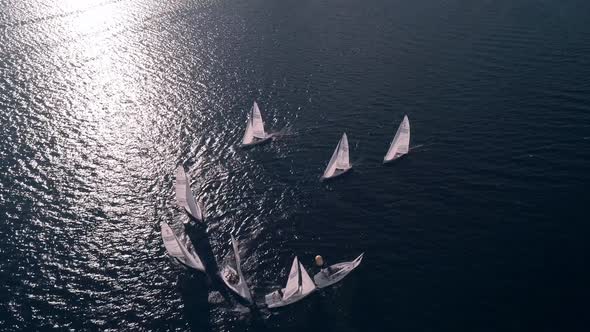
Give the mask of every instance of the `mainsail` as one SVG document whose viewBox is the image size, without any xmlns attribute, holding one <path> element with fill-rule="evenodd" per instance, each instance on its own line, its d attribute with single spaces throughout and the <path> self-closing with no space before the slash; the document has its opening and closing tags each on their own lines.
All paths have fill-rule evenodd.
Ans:
<svg viewBox="0 0 590 332">
<path fill-rule="evenodd" d="M 194 248 L 188 236 L 184 235 L 185 240 L 184 241 L 180 238 L 176 238 L 180 246 L 181 251 L 182 251 L 186 258 L 186 262 L 185 264 L 198 270 L 205 271 L 205 267 L 199 257 L 194 250 Z"/>
<path fill-rule="evenodd" d="M 194 250 L 194 248 L 188 237 L 183 241 L 179 239 L 167 223 L 161 223 L 161 233 L 167 252 L 172 256 L 180 260 L 184 264 L 201 271 L 205 271 L 205 268 L 202 262 Z"/>
<path fill-rule="evenodd" d="M 237 273 L 242 281 L 244 279 L 242 274 L 241 267 L 241 261 L 239 253 L 238 243 L 233 236 L 234 235 L 231 235 L 232 247 L 233 247 L 235 259 Z"/>
<path fill-rule="evenodd" d="M 239 252 L 238 243 L 232 235 L 231 237 L 233 250 L 234 250 L 236 269 L 239 279 L 237 286 L 236 284 L 236 289 L 240 296 L 241 296 L 251 303 L 252 299 L 251 294 L 245 279 L 242 273 L 241 266 L 241 262 Z"/>
<path fill-rule="evenodd" d="M 246 131 L 245 132 L 242 140 L 242 144 L 245 145 L 252 143 L 253 139 L 253 128 L 251 119 L 250 117 L 247 121 Z"/>
<path fill-rule="evenodd" d="M 409 121 L 407 115 L 405 115 L 396 133 L 394 138 L 391 143 L 389 150 L 384 158 L 384 162 L 391 161 L 404 155 L 409 152 L 410 136 L 410 126 Z"/>
<path fill-rule="evenodd" d="M 337 163 L 336 161 L 337 167 L 337 169 L 341 169 L 344 170 L 350 168 L 349 155 L 349 147 L 347 137 L 345 133 L 344 133 L 339 144 L 338 154 Z"/>
<path fill-rule="evenodd" d="M 349 160 L 349 147 L 346 133 L 344 133 L 335 150 L 322 177 L 323 178 L 329 178 L 335 176 L 339 169 L 341 173 L 351 168 Z"/>
<path fill-rule="evenodd" d="M 161 235 L 166 249 L 169 255 L 176 258 L 184 261 L 184 255 L 173 231 L 167 223 L 161 223 Z"/>
<path fill-rule="evenodd" d="M 266 138 L 266 134 L 264 130 L 264 126 L 260 110 L 256 102 L 254 102 L 251 115 L 253 131 L 253 136 L 257 138 L 262 139 Z"/>
<path fill-rule="evenodd" d="M 185 209 L 190 215 L 199 220 L 203 220 L 203 214 L 199 205 L 196 201 L 191 190 L 190 183 L 190 178 L 186 173 L 183 166 L 178 166 L 176 174 L 176 194 L 177 200 L 179 205 Z"/>
</svg>

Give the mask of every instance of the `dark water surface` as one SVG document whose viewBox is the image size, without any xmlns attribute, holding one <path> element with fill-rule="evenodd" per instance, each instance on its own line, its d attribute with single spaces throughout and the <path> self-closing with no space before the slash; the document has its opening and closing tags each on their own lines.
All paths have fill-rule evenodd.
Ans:
<svg viewBox="0 0 590 332">
<path fill-rule="evenodd" d="M 590 181 L 590 1 L 509 0 L 486 1 L 444 0 L 302 0 L 199 1 L 181 0 L 0 0 L 0 330 L 70 329 L 75 330 L 318 331 L 587 331 L 589 263 L 588 188 Z M 281 311 L 250 313 L 199 274 L 182 269 L 167 259 L 158 228 L 165 221 L 179 228 L 186 216 L 176 207 L 173 188 L 174 168 L 184 162 L 207 206 L 208 241 L 199 243 L 214 254 L 203 258 L 213 265 L 230 252 L 230 233 L 242 241 L 243 268 L 257 300 L 284 283 L 294 254 L 310 269 L 313 256 L 321 253 L 333 264 L 366 252 L 362 265 L 342 283 Z M 261 106 L 269 128 L 287 133 L 274 143 L 246 151 L 237 148 L 249 107 L 255 98 Z M 318 180 L 343 130 L 349 135 L 354 172 L 338 181 L 322 184 Z M 380 164 L 402 115 L 409 114 L 415 149 L 408 157 L 385 168 Z"/>
</svg>

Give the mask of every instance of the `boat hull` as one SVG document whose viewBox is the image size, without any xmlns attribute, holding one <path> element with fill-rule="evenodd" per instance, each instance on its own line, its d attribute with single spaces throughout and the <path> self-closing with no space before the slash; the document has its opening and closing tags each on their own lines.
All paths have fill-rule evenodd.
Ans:
<svg viewBox="0 0 590 332">
<path fill-rule="evenodd" d="M 344 279 L 348 274 L 354 270 L 354 268 L 346 268 L 346 266 L 339 266 L 347 263 L 338 263 L 340 264 L 335 264 L 330 267 L 332 269 L 347 269 L 341 272 L 337 272 L 330 276 L 327 275 L 322 271 L 318 273 L 314 276 L 314 282 L 318 288 L 324 288 L 332 285 Z"/>
<path fill-rule="evenodd" d="M 348 172 L 352 170 L 352 167 L 349 168 L 344 170 L 340 169 L 337 169 L 337 170 L 332 176 L 328 177 L 321 176 L 320 181 L 324 181 L 334 179 L 339 177 L 345 174 L 350 173 Z"/>
<path fill-rule="evenodd" d="M 314 282 L 318 289 L 324 288 L 332 285 L 342 280 L 351 272 L 359 266 L 362 260 L 364 254 L 361 255 L 351 262 L 344 262 L 335 264 L 330 266 L 330 270 L 336 271 L 329 275 L 326 273 L 326 269 L 321 271 L 314 276 Z"/>
<path fill-rule="evenodd" d="M 384 159 L 383 164 L 386 164 L 391 163 L 402 158 L 407 155 L 407 153 L 405 154 L 396 154 L 396 156 L 392 157 L 394 158 L 387 160 L 388 159 Z"/>
<path fill-rule="evenodd" d="M 229 266 L 227 266 L 221 271 L 220 276 L 222 280 L 229 289 L 236 295 L 240 298 L 245 301 L 249 304 L 252 304 L 252 298 L 251 298 L 249 293 L 247 294 L 242 293 L 235 285 L 229 282 L 225 276 L 226 275 L 225 270 L 228 269 L 233 273 L 237 273 L 234 269 Z"/>
<path fill-rule="evenodd" d="M 269 135 L 269 136 L 263 139 L 259 139 L 250 143 L 245 144 L 243 143 L 239 146 L 244 149 L 252 147 L 266 143 L 270 142 L 272 139 L 272 135 Z"/>
<path fill-rule="evenodd" d="M 286 306 L 292 304 L 301 300 L 309 295 L 315 291 L 315 289 L 307 293 L 300 293 L 293 295 L 284 301 L 278 291 L 273 292 L 265 296 L 265 302 L 268 308 L 277 308 Z"/>
</svg>

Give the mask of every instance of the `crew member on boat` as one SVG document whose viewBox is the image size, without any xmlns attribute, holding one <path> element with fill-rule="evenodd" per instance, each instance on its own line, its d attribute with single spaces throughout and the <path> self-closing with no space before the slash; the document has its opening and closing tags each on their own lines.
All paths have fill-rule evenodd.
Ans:
<svg viewBox="0 0 590 332">
<path fill-rule="evenodd" d="M 324 273 L 327 277 L 331 275 L 333 272 L 330 266 L 327 265 L 327 264 L 321 255 L 317 255 L 315 258 L 315 260 L 316 266 L 320 267 L 322 273 Z"/>
<path fill-rule="evenodd" d="M 226 280 L 232 284 L 236 284 L 239 282 L 239 278 L 237 274 L 233 271 L 231 269 L 227 269 L 226 268 L 225 273 Z"/>
</svg>

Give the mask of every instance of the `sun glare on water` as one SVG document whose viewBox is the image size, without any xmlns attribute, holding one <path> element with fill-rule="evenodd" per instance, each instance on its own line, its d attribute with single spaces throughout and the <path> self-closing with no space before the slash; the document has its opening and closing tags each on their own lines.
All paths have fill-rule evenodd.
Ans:
<svg viewBox="0 0 590 332">
<path fill-rule="evenodd" d="M 72 18 L 68 22 L 70 29 L 75 30 L 78 34 L 86 35 L 99 32 L 107 28 L 112 27 L 118 16 L 117 9 L 117 4 L 98 0 L 61 0 L 61 6 L 65 12 L 70 13 Z"/>
<path fill-rule="evenodd" d="M 84 133 L 95 141 L 108 146 L 111 157 L 123 159 L 126 152 L 131 148 L 127 145 L 136 141 L 135 133 L 140 132 L 138 114 L 140 109 L 138 99 L 141 88 L 140 81 L 144 80 L 144 73 L 141 69 L 145 60 L 136 46 L 137 40 L 142 35 L 137 31 L 138 23 L 136 15 L 142 16 L 130 9 L 128 2 L 98 0 L 60 0 L 57 5 L 63 18 L 55 21 L 61 26 L 55 28 L 63 31 L 63 41 L 51 50 L 56 53 L 54 57 L 69 60 L 58 70 L 64 73 L 64 80 L 72 91 L 69 97 L 73 106 L 73 114 L 85 124 Z"/>
</svg>

